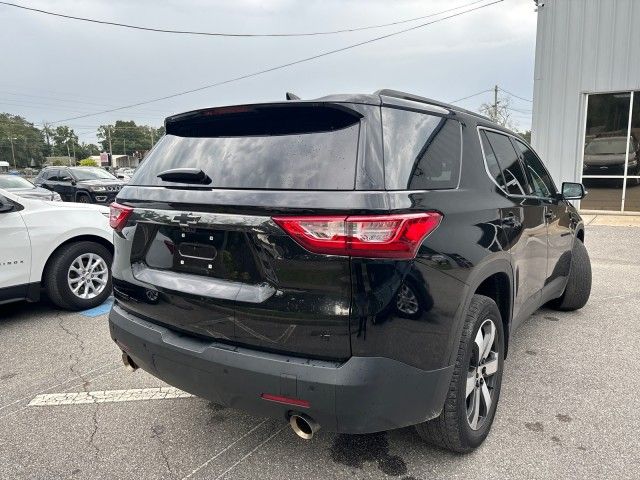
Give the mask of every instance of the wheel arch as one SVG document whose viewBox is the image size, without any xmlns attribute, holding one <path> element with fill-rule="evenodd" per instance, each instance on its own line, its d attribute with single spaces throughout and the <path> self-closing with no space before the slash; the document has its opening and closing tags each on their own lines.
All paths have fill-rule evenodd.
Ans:
<svg viewBox="0 0 640 480">
<path fill-rule="evenodd" d="M 75 193 L 74 198 L 75 202 L 81 196 L 85 196 L 89 198 L 91 204 L 92 201 L 92 197 L 91 194 L 88 190 L 82 189 L 77 189 Z"/>
<path fill-rule="evenodd" d="M 510 334 L 510 324 L 512 303 L 511 286 L 511 281 L 507 274 L 503 272 L 497 272 L 492 274 L 480 283 L 473 294 L 482 295 L 491 298 L 497 305 L 501 315 L 504 334 L 505 359 L 507 354 Z"/>
<path fill-rule="evenodd" d="M 503 258 L 484 265 L 476 271 L 468 283 L 469 287 L 463 315 L 464 315 L 473 296 L 477 294 L 487 296 L 496 302 L 502 318 L 505 348 L 505 359 L 507 354 L 511 331 L 513 308 L 514 293 L 513 286 L 513 272 L 511 264 L 508 260 Z"/>
<path fill-rule="evenodd" d="M 114 247 L 112 243 L 101 236 L 89 234 L 84 234 L 69 238 L 56 247 L 49 255 L 40 276 L 40 282 L 42 286 L 45 286 L 45 281 L 46 273 L 54 256 L 62 249 L 71 244 L 86 241 L 97 243 L 103 246 L 113 255 L 114 253 Z"/>
</svg>

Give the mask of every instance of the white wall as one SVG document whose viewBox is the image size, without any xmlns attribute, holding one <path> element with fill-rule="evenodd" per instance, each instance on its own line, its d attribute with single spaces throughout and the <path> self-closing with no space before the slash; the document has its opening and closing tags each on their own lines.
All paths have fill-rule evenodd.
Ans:
<svg viewBox="0 0 640 480">
<path fill-rule="evenodd" d="M 584 117 L 585 94 L 592 92 L 606 92 L 624 90 L 640 90 L 640 0 L 539 0 L 545 5 L 538 8 L 532 128 L 532 144 L 550 170 L 556 182 L 576 180 L 580 178 L 579 162 L 581 158 Z"/>
</svg>

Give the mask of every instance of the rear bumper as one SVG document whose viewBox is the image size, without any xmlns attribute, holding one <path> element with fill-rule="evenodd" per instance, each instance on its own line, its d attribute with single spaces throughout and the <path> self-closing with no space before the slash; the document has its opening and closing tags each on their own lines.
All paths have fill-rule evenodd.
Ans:
<svg viewBox="0 0 640 480">
<path fill-rule="evenodd" d="M 353 357 L 343 363 L 304 359 L 269 353 L 207 341 L 187 336 L 131 315 L 116 305 L 112 308 L 109 318 L 111 336 L 118 345 L 144 370 L 174 386 L 217 403 L 258 415 L 287 418 L 292 411 L 304 412 L 328 430 L 344 433 L 372 433 L 420 423 L 438 415 L 443 406 L 451 377 L 453 366 L 429 372 L 391 359 L 378 357 Z M 309 408 L 288 406 L 264 400 L 259 396 L 264 393 L 309 401 Z"/>
</svg>

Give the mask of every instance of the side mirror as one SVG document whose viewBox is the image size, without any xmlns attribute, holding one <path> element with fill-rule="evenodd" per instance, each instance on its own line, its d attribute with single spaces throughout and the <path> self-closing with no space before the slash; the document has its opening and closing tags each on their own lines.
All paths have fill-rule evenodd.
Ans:
<svg viewBox="0 0 640 480">
<path fill-rule="evenodd" d="M 584 187 L 581 183 L 569 182 L 563 182 L 562 186 L 562 190 L 561 194 L 563 199 L 568 200 L 579 200 L 585 197 L 587 193 Z"/>
</svg>

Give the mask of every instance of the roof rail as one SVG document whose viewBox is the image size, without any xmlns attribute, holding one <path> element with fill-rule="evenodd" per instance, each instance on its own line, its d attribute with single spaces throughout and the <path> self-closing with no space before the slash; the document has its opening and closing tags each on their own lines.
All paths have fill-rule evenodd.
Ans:
<svg viewBox="0 0 640 480">
<path fill-rule="evenodd" d="M 489 118 L 481 114 L 447 103 L 438 101 L 417 95 L 404 92 L 392 89 L 381 89 L 374 92 L 374 95 L 386 96 L 406 100 L 414 101 L 427 104 L 445 108 L 458 112 L 464 113 L 484 120 L 491 121 Z"/>
</svg>

